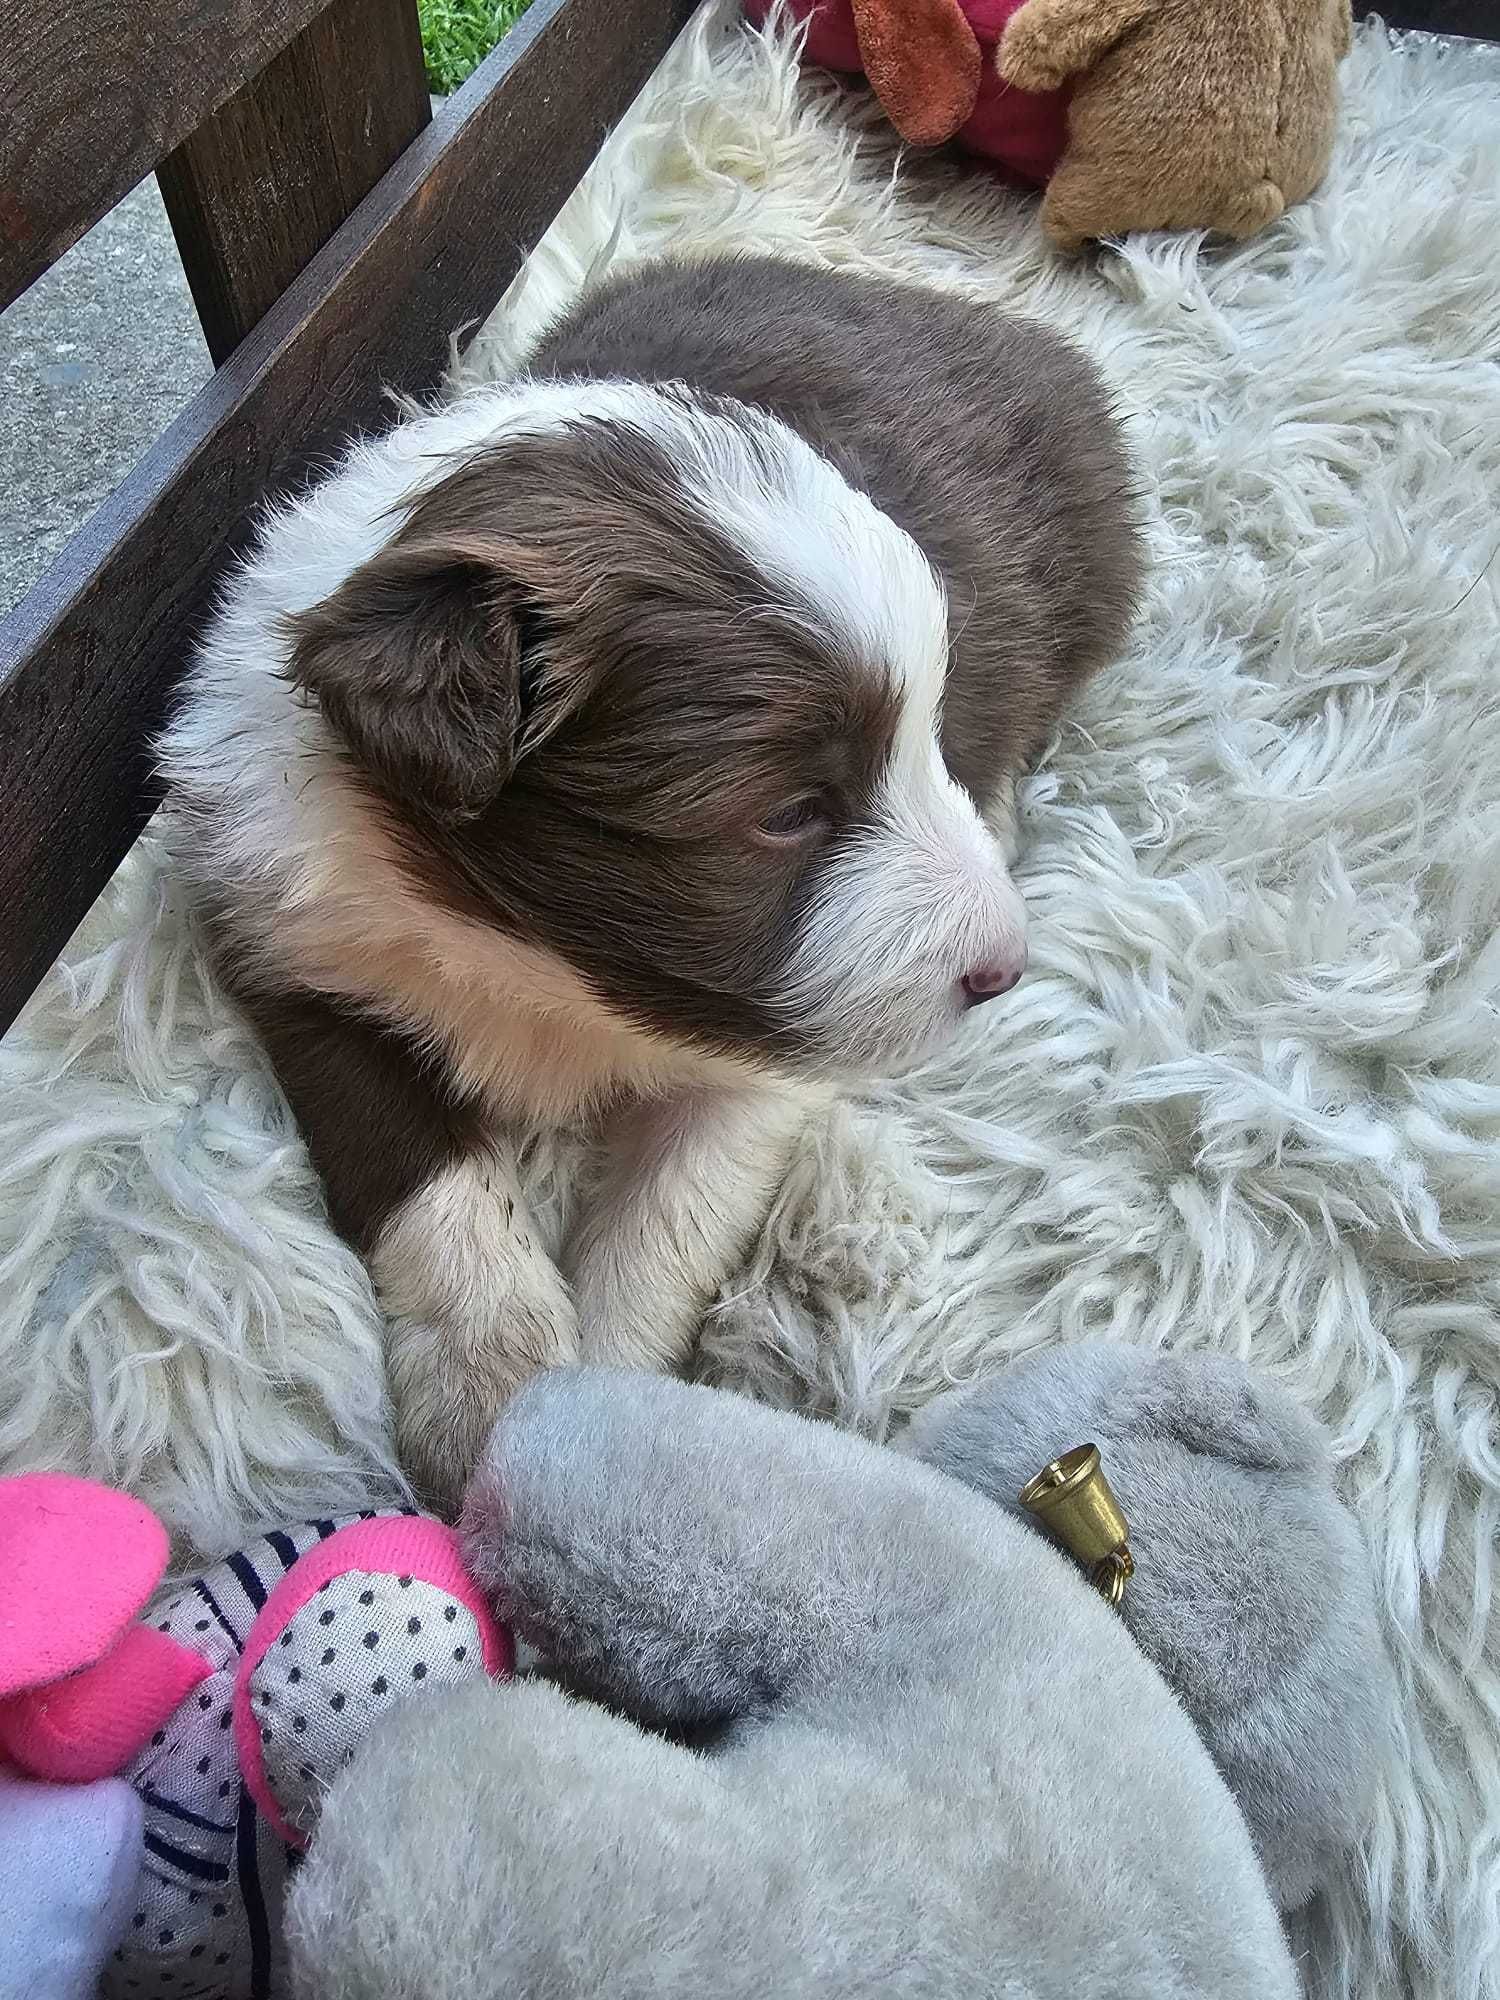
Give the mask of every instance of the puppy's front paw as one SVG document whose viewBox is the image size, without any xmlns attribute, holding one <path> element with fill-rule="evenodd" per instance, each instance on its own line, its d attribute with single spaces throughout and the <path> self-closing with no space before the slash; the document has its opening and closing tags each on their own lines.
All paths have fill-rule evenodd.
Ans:
<svg viewBox="0 0 1500 2000">
<path fill-rule="evenodd" d="M 501 1408 L 520 1385 L 538 1369 L 570 1365 L 579 1359 L 577 1321 L 569 1289 L 544 1249 L 528 1214 L 512 1156 L 497 1149 L 471 1155 L 436 1177 L 408 1201 L 381 1233 L 369 1264 L 389 1320 L 387 1362 L 395 1407 L 398 1450 L 405 1468 L 428 1504 L 451 1517 Z"/>
<path fill-rule="evenodd" d="M 550 1311 L 539 1311 L 540 1300 L 517 1301 L 516 1310 L 483 1338 L 442 1323 L 405 1319 L 391 1323 L 388 1334 L 388 1367 L 395 1412 L 398 1455 L 422 1501 L 445 1518 L 456 1519 L 468 1481 L 481 1457 L 493 1426 L 510 1397 L 539 1369 L 577 1364 L 580 1358 L 577 1329 L 570 1301 L 559 1279 Z"/>
</svg>

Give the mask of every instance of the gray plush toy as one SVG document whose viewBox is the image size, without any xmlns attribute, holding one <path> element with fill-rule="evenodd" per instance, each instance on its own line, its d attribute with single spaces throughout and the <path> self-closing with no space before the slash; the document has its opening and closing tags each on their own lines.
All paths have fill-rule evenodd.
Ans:
<svg viewBox="0 0 1500 2000">
<path fill-rule="evenodd" d="M 538 1378 L 499 1422 L 464 1516 L 468 1561 L 502 1613 L 558 1674 L 414 1701 L 380 1722 L 331 1793 L 287 1910 L 298 1993 L 308 2000 L 993 2000 L 1291 2000 L 1299 1987 L 1277 1912 L 1303 1900 L 1361 1828 L 1390 1689 L 1360 1543 L 1332 1490 L 1322 1434 L 1266 1384 L 1229 1362 L 1078 1347 L 1019 1363 L 996 1382 L 933 1404 L 897 1453 L 708 1388 L 587 1370 Z M 1091 1438 L 1127 1516 L 1136 1568 L 1117 1611 L 1016 1505 L 1017 1490 L 1050 1459 Z"/>
</svg>

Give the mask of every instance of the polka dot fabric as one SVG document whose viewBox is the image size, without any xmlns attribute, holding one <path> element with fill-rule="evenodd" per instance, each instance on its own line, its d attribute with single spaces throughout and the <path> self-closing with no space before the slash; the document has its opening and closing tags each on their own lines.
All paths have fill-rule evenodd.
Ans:
<svg viewBox="0 0 1500 2000">
<path fill-rule="evenodd" d="M 510 1647 L 473 1595 L 448 1531 L 410 1514 L 369 1514 L 304 1523 L 272 1534 L 173 1591 L 146 1616 L 149 1626 L 199 1653 L 210 1670 L 125 1772 L 144 1808 L 143 1851 L 137 1896 L 100 1988 L 104 2000 L 270 2000 L 285 1989 L 280 1918 L 286 1883 L 300 1856 L 320 1786 L 354 1750 L 377 1709 L 375 1656 L 404 1666 L 406 1689 L 453 1684 L 453 1676 L 509 1669 Z M 291 1701 L 304 1677 L 327 1671 L 328 1632 L 341 1615 L 348 1620 L 352 1655 L 367 1663 L 361 1701 L 351 1700 L 356 1687 L 326 1685 L 320 1732 L 312 1734 L 312 1713 Z M 259 1731 L 246 1732 L 254 1687 L 262 1683 L 276 1717 L 267 1741 L 286 1745 L 269 1761 L 300 1823 L 292 1825 L 268 1780 Z M 453 1635 L 441 1662 L 414 1649 L 430 1616 L 433 1634 Z M 305 1734 L 312 1754 L 297 1751 Z"/>
<path fill-rule="evenodd" d="M 255 1620 L 236 1682 L 234 1728 L 244 1782 L 267 1820 L 294 1848 L 306 1844 L 320 1796 L 377 1715 L 397 1700 L 459 1686 L 479 1674 L 509 1676 L 515 1663 L 509 1634 L 495 1623 L 464 1566 L 452 1530 L 422 1517 L 385 1517 L 351 1524 L 310 1553 L 277 1586 Z"/>
<path fill-rule="evenodd" d="M 286 1844 L 262 1816 L 243 1784 L 234 1727 L 233 1695 L 246 1640 L 269 1594 L 299 1560 L 347 1523 L 347 1516 L 279 1531 L 177 1588 L 147 1615 L 147 1624 L 199 1653 L 212 1669 L 123 1774 L 133 1784 L 145 1810 L 144 1847 L 138 1893 L 122 1942 L 107 1965 L 101 1992 L 108 2000 L 255 2000 L 278 1990 L 280 1913 L 290 1861 Z"/>
<path fill-rule="evenodd" d="M 286 1884 L 312 1829 L 323 1788 L 353 1755 L 373 1719 L 395 1700 L 452 1689 L 480 1674 L 508 1675 L 515 1660 L 509 1635 L 494 1623 L 464 1568 L 451 1530 L 409 1512 L 324 1519 L 275 1532 L 168 1594 L 147 1617 L 148 1626 L 199 1654 L 209 1669 L 125 1773 L 145 1809 L 138 1893 L 101 1985 L 102 2000 L 271 2000 L 286 1989 L 280 1927 Z"/>
<path fill-rule="evenodd" d="M 264 1654 L 248 1681 L 251 1714 L 258 1729 L 266 1784 L 287 1820 L 304 1836 L 313 1830 L 320 1795 L 350 1757 L 373 1721 L 398 1701 L 461 1685 L 484 1674 L 485 1636 L 477 1615 L 445 1590 L 407 1573 L 396 1576 L 359 1570 L 325 1581 Z"/>
</svg>

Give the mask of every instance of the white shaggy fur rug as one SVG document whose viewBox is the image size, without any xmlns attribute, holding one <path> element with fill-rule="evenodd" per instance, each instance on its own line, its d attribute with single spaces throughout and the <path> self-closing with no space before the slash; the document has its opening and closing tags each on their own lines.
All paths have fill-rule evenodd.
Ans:
<svg viewBox="0 0 1500 2000">
<path fill-rule="evenodd" d="M 465 366 L 498 369 L 598 264 L 651 251 L 761 247 L 934 283 L 1050 318 L 1100 355 L 1131 417 L 1160 561 L 1132 655 L 1091 690 L 1025 796 L 1033 969 L 1011 1003 L 983 1011 L 944 1061 L 844 1105 L 808 1138 L 752 1261 L 706 1333 L 708 1375 L 882 1436 L 935 1391 L 1036 1345 L 1094 1334 L 1151 1345 L 1219 1346 L 1258 1361 L 1331 1425 L 1370 1545 L 1409 1702 L 1376 1829 L 1322 1929 L 1310 1990 L 1375 2000 L 1500 1996 L 1500 1629 L 1494 1599 L 1500 1448 L 1500 53 L 1363 34 L 1347 69 L 1343 142 L 1324 193 L 1240 250 L 1155 238 L 1074 266 L 1047 253 L 1028 202 L 942 160 L 901 162 L 869 108 L 716 15 L 701 23 L 604 159 Z M 252 1041 L 204 975 L 151 841 L 143 843 L 0 1055 L 0 1469 L 61 1464 L 131 1485 L 169 1517 L 185 1550 L 220 1551 L 253 1524 L 391 1489 L 377 1321 L 360 1267 L 329 1235 L 301 1146 Z M 564 1212 L 567 1163 L 539 1149 L 535 1168 Z"/>
</svg>

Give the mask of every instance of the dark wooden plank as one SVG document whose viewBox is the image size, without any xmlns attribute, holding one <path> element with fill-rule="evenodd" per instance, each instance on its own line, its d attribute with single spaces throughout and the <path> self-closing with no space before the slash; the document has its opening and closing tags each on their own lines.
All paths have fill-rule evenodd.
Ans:
<svg viewBox="0 0 1500 2000">
<path fill-rule="evenodd" d="M 1390 27 L 1417 29 L 1430 33 L 1500 41 L 1500 0 L 1392 0 L 1391 5 L 1379 5 L 1376 10 Z"/>
<path fill-rule="evenodd" d="M 488 311 L 692 9 L 687 0 L 541 0 L 434 120 L 0 629 L 0 1002 L 0 1028 L 8 1025 L 139 830 L 154 803 L 146 745 L 163 720 L 195 634 L 264 494 L 304 477 L 348 431 L 389 420 L 382 384 L 425 394 L 442 379 L 451 332 Z"/>
<path fill-rule="evenodd" d="M 315 18 L 327 0 L 69 0 L 67 5 L 35 0 L 0 0 L 0 309 L 7 305 L 196 128 Z"/>
<path fill-rule="evenodd" d="M 216 364 L 228 356 L 430 119 L 416 0 L 332 0 L 324 12 L 163 163 L 157 174 L 209 348 Z"/>
</svg>

